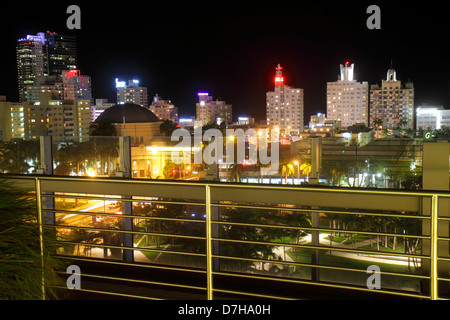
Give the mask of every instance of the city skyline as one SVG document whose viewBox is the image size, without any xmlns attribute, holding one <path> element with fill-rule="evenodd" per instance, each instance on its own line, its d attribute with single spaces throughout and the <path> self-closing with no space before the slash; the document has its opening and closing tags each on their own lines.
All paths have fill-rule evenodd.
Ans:
<svg viewBox="0 0 450 320">
<path fill-rule="evenodd" d="M 147 87 L 150 96 L 159 95 L 172 101 L 179 109 L 180 116 L 194 115 L 198 91 L 204 91 L 233 105 L 233 114 L 251 116 L 259 120 L 265 119 L 265 93 L 273 88 L 273 74 L 278 63 L 282 65 L 286 84 L 305 89 L 305 124 L 311 115 L 326 111 L 326 83 L 337 79 L 339 65 L 349 61 L 355 64 L 355 77 L 370 84 L 380 84 L 391 65 L 396 69 L 399 80 L 413 82 L 416 90 L 415 107 L 424 104 L 450 106 L 450 83 L 446 78 L 448 66 L 439 32 L 443 22 L 437 7 L 422 8 L 412 4 L 407 7 L 381 4 L 381 30 L 368 30 L 366 26 L 368 3 L 359 2 L 351 6 L 328 5 L 324 8 L 314 5 L 292 5 L 281 8 L 260 5 L 239 7 L 235 5 L 223 6 L 178 6 L 172 10 L 164 4 L 155 5 L 151 11 L 145 12 L 129 8 L 118 10 L 113 6 L 102 8 L 80 5 L 82 21 L 81 30 L 68 30 L 66 26 L 66 4 L 56 4 L 44 10 L 36 5 L 31 5 L 15 23 L 7 29 L 2 52 L 0 95 L 6 95 L 8 100 L 18 101 L 15 43 L 19 38 L 47 30 L 76 36 L 80 73 L 91 76 L 93 98 L 115 101 L 114 79 L 139 79 L 142 86 Z M 14 10 L 21 10 L 13 5 Z"/>
</svg>

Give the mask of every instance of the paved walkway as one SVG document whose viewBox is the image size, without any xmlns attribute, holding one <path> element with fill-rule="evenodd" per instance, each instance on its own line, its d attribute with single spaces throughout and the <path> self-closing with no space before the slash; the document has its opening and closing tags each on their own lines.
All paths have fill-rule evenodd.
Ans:
<svg viewBox="0 0 450 320">
<path fill-rule="evenodd" d="M 410 257 L 408 263 L 408 257 L 384 255 L 381 255 L 374 252 L 374 255 L 351 253 L 352 252 L 333 251 L 330 250 L 325 253 L 330 255 L 343 257 L 353 259 L 368 261 L 375 263 L 379 263 L 401 265 L 414 265 L 412 260 Z M 328 234 L 319 234 L 319 243 L 323 245 L 329 246 L 336 248 L 353 249 L 366 246 L 377 241 L 373 239 L 369 239 L 352 244 L 346 244 L 333 241 L 327 240 Z M 284 260 L 284 250 L 283 246 L 273 248 L 274 253 L 278 258 L 279 256 L 283 262 Z M 309 234 L 304 237 L 300 239 L 299 244 L 311 242 L 311 234 Z M 293 262 L 292 258 L 286 254 L 286 261 Z M 421 265 L 421 259 L 416 259 L 416 265 L 419 266 Z M 285 245 L 288 247 L 290 245 Z"/>
</svg>

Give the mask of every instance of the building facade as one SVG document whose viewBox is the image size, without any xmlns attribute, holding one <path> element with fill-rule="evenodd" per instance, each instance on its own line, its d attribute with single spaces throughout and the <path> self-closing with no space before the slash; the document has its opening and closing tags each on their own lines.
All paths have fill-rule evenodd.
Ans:
<svg viewBox="0 0 450 320">
<path fill-rule="evenodd" d="M 129 80 L 127 85 L 125 81 L 120 81 L 117 77 L 115 80 L 116 84 L 117 98 L 117 104 L 133 103 L 147 108 L 149 106 L 147 88 L 139 86 L 139 80 L 133 79 L 134 80 Z"/>
<path fill-rule="evenodd" d="M 40 101 L 33 104 L 29 103 L 24 103 L 24 110 L 26 106 L 25 139 L 35 139 L 40 136 L 51 135 L 54 141 L 75 141 L 82 142 L 89 138 L 90 114 L 90 100 L 60 100 L 52 93 L 41 94 Z"/>
<path fill-rule="evenodd" d="M 23 103 L 17 102 L 7 102 L 5 96 L 0 96 L 0 141 L 9 141 L 13 139 L 25 139 L 26 112 L 24 112 L 24 107 Z"/>
<path fill-rule="evenodd" d="M 421 106 L 416 109 L 416 129 L 433 130 L 438 130 L 444 127 L 450 128 L 450 110 L 446 110 L 441 106 L 437 107 L 429 106 Z"/>
<path fill-rule="evenodd" d="M 64 99 L 71 100 L 87 100 L 92 101 L 91 86 L 91 80 L 90 76 L 85 75 L 81 75 L 79 70 L 63 70 L 62 73 L 62 80 L 64 92 Z"/>
<path fill-rule="evenodd" d="M 152 103 L 149 108 L 160 120 L 168 120 L 172 121 L 175 123 L 179 122 L 178 121 L 178 108 L 174 105 L 172 104 L 170 100 L 164 100 L 159 97 L 157 93 L 152 101 Z"/>
<path fill-rule="evenodd" d="M 354 78 L 354 64 L 350 65 L 348 61 L 344 65 L 340 65 L 340 75 L 337 82 L 327 82 L 327 113 L 326 118 L 329 119 L 341 121 L 342 127 L 348 127 L 358 123 L 362 123 L 368 126 L 368 89 L 369 87 L 367 82 L 357 82 Z"/>
<path fill-rule="evenodd" d="M 285 85 L 284 78 L 282 72 L 282 67 L 278 64 L 274 81 L 275 86 L 273 91 L 266 92 L 266 115 L 267 125 L 274 127 L 279 129 L 281 135 L 287 136 L 292 135 L 296 135 L 304 131 L 304 90 L 299 88 L 295 88 Z"/>
<path fill-rule="evenodd" d="M 114 103 L 110 103 L 109 104 L 108 99 L 95 99 L 95 104 L 93 105 L 91 105 L 91 122 L 95 122 L 96 119 L 106 110 L 111 107 L 115 105 Z"/>
<path fill-rule="evenodd" d="M 42 38 L 28 35 L 27 38 L 19 39 L 16 47 L 17 69 L 18 79 L 19 101 L 27 101 L 27 94 L 28 87 L 33 85 L 36 78 L 44 76 L 43 42 L 45 43 Z"/>
<path fill-rule="evenodd" d="M 24 38 L 18 39 L 16 47 L 17 66 L 18 78 L 19 99 L 22 103 L 36 97 L 34 93 L 29 96 L 28 91 L 35 83 L 35 79 L 42 78 L 35 84 L 39 86 L 43 80 L 42 77 L 53 77 L 58 80 L 61 79 L 65 70 L 73 70 L 77 69 L 77 53 L 75 36 L 60 35 L 54 32 L 47 31 L 46 33 L 41 32 L 36 35 L 28 35 Z"/>
<path fill-rule="evenodd" d="M 372 85 L 370 89 L 370 126 L 374 126 L 376 121 L 382 121 L 382 127 L 388 129 L 394 129 L 398 127 L 409 129 L 413 129 L 414 125 L 414 88 L 413 83 L 409 82 L 402 85 L 401 81 L 397 80 L 396 71 L 392 68 L 387 71 L 387 79 L 382 81 L 382 85 Z"/>
<path fill-rule="evenodd" d="M 224 101 L 216 100 L 214 101 L 212 95 L 211 97 L 208 93 L 198 92 L 199 101 L 196 105 L 196 120 L 202 122 L 202 125 L 211 124 L 215 123 L 219 124 L 223 122 L 226 124 L 232 124 L 232 105 L 228 104 Z"/>
</svg>

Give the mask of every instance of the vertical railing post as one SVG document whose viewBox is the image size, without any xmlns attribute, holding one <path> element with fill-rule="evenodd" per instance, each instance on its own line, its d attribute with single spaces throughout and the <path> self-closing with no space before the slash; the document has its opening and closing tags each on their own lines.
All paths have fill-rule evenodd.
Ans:
<svg viewBox="0 0 450 320">
<path fill-rule="evenodd" d="M 432 198 L 431 223 L 431 238 L 430 259 L 431 263 L 430 268 L 430 297 L 433 301 L 438 299 L 438 270 L 437 265 L 438 251 L 437 247 L 438 229 L 438 205 L 439 199 L 437 195 L 433 195 Z"/>
<path fill-rule="evenodd" d="M 53 143 L 52 136 L 40 136 L 40 161 L 37 170 L 38 175 L 39 174 L 52 176 L 54 172 L 53 167 L 53 156 L 54 158 L 53 149 Z M 55 213 L 51 211 L 55 209 L 55 197 L 44 197 L 45 201 L 43 206 L 41 205 L 43 209 L 49 209 L 45 213 L 45 219 L 43 218 L 46 224 L 50 224 L 55 225 Z M 47 192 L 46 195 L 54 195 L 54 192 Z"/>
<path fill-rule="evenodd" d="M 39 232 L 40 249 L 41 261 L 41 282 L 42 300 L 45 300 L 45 284 L 44 261 L 44 244 L 43 229 L 42 206 L 41 191 L 40 180 L 37 178 L 35 178 L 36 201 L 37 209 L 37 213 Z"/>
<path fill-rule="evenodd" d="M 212 253 L 212 244 L 211 211 L 212 213 L 211 206 L 211 198 L 210 187 L 207 183 L 205 186 L 206 190 L 205 198 L 206 214 L 206 260 L 207 292 L 207 300 L 213 300 L 212 269 L 213 264 Z"/>
<path fill-rule="evenodd" d="M 120 136 L 119 139 L 119 169 L 117 173 L 117 176 L 130 179 L 132 178 L 131 151 L 131 142 L 129 136 Z M 123 253 L 122 256 L 123 261 L 128 262 L 134 262 L 134 249 L 125 249 L 128 248 L 133 248 L 133 233 L 123 233 L 122 238 Z M 122 196 L 123 200 L 121 206 L 122 211 L 124 216 L 130 216 L 133 214 L 132 203 L 131 201 L 125 201 L 133 198 L 129 196 Z M 129 231 L 133 231 L 133 218 L 127 217 L 122 217 L 122 230 Z"/>
</svg>

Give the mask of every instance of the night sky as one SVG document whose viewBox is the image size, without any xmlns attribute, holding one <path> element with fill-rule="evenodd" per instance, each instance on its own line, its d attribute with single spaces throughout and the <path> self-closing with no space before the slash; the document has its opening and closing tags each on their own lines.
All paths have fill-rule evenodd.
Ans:
<svg viewBox="0 0 450 320">
<path fill-rule="evenodd" d="M 39 4 L 3 3 L 2 13 L 9 18 L 0 20 L 2 36 L 0 71 L 0 95 L 6 95 L 9 101 L 18 101 L 15 45 L 18 38 L 48 30 L 62 34 L 75 34 L 77 38 L 79 65 L 82 74 L 91 76 L 93 97 L 115 101 L 114 78 L 125 80 L 136 78 L 148 88 L 149 98 L 157 94 L 179 106 L 180 116 L 195 115 L 196 92 L 207 91 L 216 99 L 222 99 L 233 105 L 233 116 L 248 115 L 262 121 L 265 117 L 265 92 L 272 89 L 275 68 L 278 63 L 282 64 L 286 84 L 305 89 L 305 124 L 311 114 L 326 111 L 326 82 L 338 80 L 339 64 L 355 63 L 355 76 L 357 81 L 367 81 L 371 84 L 380 83 L 392 62 L 399 80 L 415 82 L 416 106 L 424 103 L 441 105 L 450 109 L 449 31 L 448 12 L 443 2 L 427 1 L 425 6 L 416 1 L 375 2 L 361 1 L 329 2 L 307 1 L 209 1 L 151 1 L 114 1 L 93 5 L 94 2 L 47 2 Z M 81 30 L 68 30 L 66 26 L 67 15 L 66 8 L 71 4 L 78 4 L 81 9 Z M 365 24 L 370 15 L 365 11 L 371 3 L 381 7 L 381 30 L 368 30 Z"/>
</svg>

